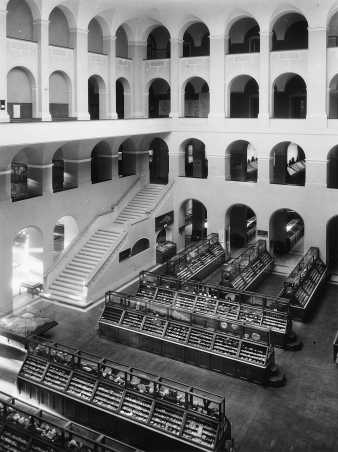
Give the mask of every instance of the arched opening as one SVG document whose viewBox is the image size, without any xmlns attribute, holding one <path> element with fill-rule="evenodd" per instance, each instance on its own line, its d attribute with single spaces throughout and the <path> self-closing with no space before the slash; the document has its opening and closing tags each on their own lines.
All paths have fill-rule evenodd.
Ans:
<svg viewBox="0 0 338 452">
<path fill-rule="evenodd" d="M 297 254 L 303 254 L 304 250 L 304 222 L 301 216 L 293 210 L 287 209 L 279 209 L 270 217 L 270 251 L 272 252 L 277 256 L 282 256 L 290 253 Z"/>
<path fill-rule="evenodd" d="M 160 78 L 153 80 L 149 88 L 149 101 L 148 110 L 149 118 L 165 118 L 169 117 L 171 107 L 170 102 L 170 85 L 164 80 Z"/>
<path fill-rule="evenodd" d="M 239 140 L 232 143 L 226 150 L 225 171 L 225 179 L 230 181 L 253 182 L 257 182 L 258 168 L 258 162 L 257 153 L 252 144 L 244 140 Z"/>
<path fill-rule="evenodd" d="M 132 248 L 131 252 L 131 256 L 134 256 L 148 249 L 149 249 L 150 245 L 149 239 L 143 238 L 136 242 Z"/>
<path fill-rule="evenodd" d="M 117 29 L 116 36 L 116 42 L 115 40 L 116 46 L 116 56 L 120 58 L 123 58 L 128 59 L 129 57 L 129 48 L 128 37 L 126 32 L 122 25 Z"/>
<path fill-rule="evenodd" d="M 253 78 L 247 75 L 241 75 L 232 80 L 230 87 L 230 118 L 257 118 L 259 111 L 259 87 L 257 81 Z"/>
<path fill-rule="evenodd" d="M 76 221 L 73 217 L 69 216 L 64 216 L 58 220 L 54 228 L 53 233 L 53 242 L 54 258 L 60 255 L 63 251 L 67 249 L 67 248 L 73 240 L 79 233 L 79 229 Z"/>
<path fill-rule="evenodd" d="M 210 56 L 210 37 L 209 30 L 207 26 L 201 22 L 197 22 L 189 26 L 185 32 L 183 36 L 183 57 L 191 57 Z"/>
<path fill-rule="evenodd" d="M 112 166 L 111 149 L 107 142 L 102 141 L 96 145 L 92 152 L 91 157 L 91 178 L 92 184 L 94 184 L 107 181 L 112 179 Z"/>
<path fill-rule="evenodd" d="M 133 142 L 129 139 L 128 139 L 122 143 L 119 148 L 118 153 L 118 173 L 120 178 L 129 176 L 136 175 L 136 150 Z"/>
<path fill-rule="evenodd" d="M 96 75 L 92 75 L 88 80 L 88 109 L 91 120 L 98 120 L 104 117 L 105 98 L 105 84 L 102 78 Z"/>
<path fill-rule="evenodd" d="M 206 179 L 208 176 L 208 161 L 206 157 L 205 144 L 201 141 L 197 139 L 189 139 L 183 143 L 181 151 L 184 156 L 184 169 L 181 173 L 182 176 L 187 177 L 199 178 Z"/>
<path fill-rule="evenodd" d="M 27 227 L 18 232 L 13 241 L 12 256 L 12 290 L 13 296 L 18 295 L 23 287 L 32 286 L 43 283 L 43 239 L 42 232 L 36 227 Z"/>
<path fill-rule="evenodd" d="M 35 100 L 33 97 L 33 93 L 35 90 L 35 81 L 32 74 L 26 68 L 16 67 L 9 71 L 7 78 L 7 111 L 12 121 L 20 121 L 30 120 L 33 118 L 35 110 Z"/>
<path fill-rule="evenodd" d="M 65 161 L 63 149 L 59 148 L 54 154 L 52 161 L 52 183 L 53 193 L 55 193 L 75 188 L 77 188 L 77 168 L 76 163 L 66 160 Z"/>
<path fill-rule="evenodd" d="M 294 143 L 288 142 L 283 142 L 278 144 L 272 149 L 270 161 L 270 183 L 275 184 L 294 185 L 303 186 L 305 185 L 306 171 L 305 153 L 301 147 Z"/>
<path fill-rule="evenodd" d="M 327 224 L 326 233 L 326 261 L 328 268 L 329 272 L 336 274 L 338 273 L 338 216 L 333 216 L 335 217 L 331 218 Z"/>
<path fill-rule="evenodd" d="M 194 77 L 187 82 L 185 86 L 184 93 L 184 117 L 208 117 L 210 109 L 210 100 L 209 87 L 207 83 L 202 78 L 198 77 Z"/>
<path fill-rule="evenodd" d="M 13 202 L 31 198 L 42 195 L 42 168 L 31 164 L 34 157 L 34 150 L 30 149 L 22 149 L 13 159 L 11 165 L 11 198 Z"/>
<path fill-rule="evenodd" d="M 274 118 L 302 119 L 306 118 L 307 108 L 307 89 L 306 84 L 303 78 L 296 74 L 291 73 L 287 73 L 279 76 L 275 81 L 273 85 L 274 102 L 273 103 Z"/>
<path fill-rule="evenodd" d="M 49 107 L 52 120 L 61 120 L 69 118 L 71 110 L 71 100 L 72 96 L 71 91 L 71 83 L 69 77 L 64 73 L 60 71 L 55 71 L 57 72 L 52 73 L 49 80 Z"/>
<path fill-rule="evenodd" d="M 147 60 L 156 59 L 170 59 L 170 36 L 169 32 L 165 26 L 159 26 L 152 30 L 147 39 Z"/>
<path fill-rule="evenodd" d="M 197 242 L 206 238 L 208 225 L 207 220 L 207 210 L 204 204 L 194 199 L 189 199 L 184 202 L 181 206 L 180 211 L 179 228 L 179 232 L 183 241 L 186 247 L 193 242 Z"/>
<path fill-rule="evenodd" d="M 124 87 L 121 79 L 116 80 L 116 111 L 118 119 L 124 119 L 125 115 L 125 104 L 124 91 Z"/>
<path fill-rule="evenodd" d="M 272 32 L 272 50 L 274 51 L 295 50 L 308 48 L 308 23 L 304 16 L 298 13 L 287 13 L 279 18 L 274 24 Z"/>
<path fill-rule="evenodd" d="M 332 47 L 338 47 L 338 12 L 336 12 L 331 18 L 328 25 L 327 30 L 327 47 L 331 48 Z"/>
<path fill-rule="evenodd" d="M 7 5 L 6 28 L 7 33 L 7 37 L 12 38 L 24 40 L 33 41 L 34 39 L 34 31 L 33 16 L 31 10 L 29 6 L 25 0 L 10 0 Z"/>
<path fill-rule="evenodd" d="M 337 189 L 338 187 L 338 145 L 337 145 L 331 149 L 328 154 L 327 161 L 327 188 L 332 188 Z"/>
<path fill-rule="evenodd" d="M 49 45 L 67 48 L 72 48 L 71 35 L 68 22 L 66 16 L 59 7 L 54 8 L 49 17 Z"/>
<path fill-rule="evenodd" d="M 336 74 L 332 79 L 329 85 L 329 105 L 328 118 L 331 119 L 338 119 L 338 74 Z"/>
<path fill-rule="evenodd" d="M 234 204 L 227 212 L 225 221 L 226 227 L 225 232 L 227 247 L 230 251 L 232 253 L 237 250 L 246 247 L 250 243 L 256 241 L 256 213 L 249 207 L 242 204 Z"/>
<path fill-rule="evenodd" d="M 150 183 L 157 184 L 168 184 L 169 164 L 169 150 L 167 145 L 163 139 L 159 138 L 155 138 L 151 143 L 149 147 L 149 165 Z"/>
<path fill-rule="evenodd" d="M 229 33 L 229 54 L 252 53 L 260 51 L 260 29 L 258 24 L 255 19 L 249 17 L 245 17 L 236 21 L 232 26 Z"/>
<path fill-rule="evenodd" d="M 103 32 L 100 24 L 96 18 L 93 18 L 90 22 L 88 26 L 88 52 L 102 54 L 104 53 L 103 34 Z"/>
</svg>

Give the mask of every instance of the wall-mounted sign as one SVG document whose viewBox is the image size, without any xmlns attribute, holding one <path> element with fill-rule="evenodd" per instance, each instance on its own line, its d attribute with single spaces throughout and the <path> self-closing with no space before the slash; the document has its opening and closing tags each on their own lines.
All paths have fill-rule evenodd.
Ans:
<svg viewBox="0 0 338 452">
<path fill-rule="evenodd" d="M 173 224 L 174 220 L 174 211 L 170 211 L 170 212 L 155 218 L 155 230 L 157 231 L 170 225 Z"/>
<path fill-rule="evenodd" d="M 257 230 L 257 236 L 262 237 L 268 237 L 268 231 L 262 230 Z"/>
</svg>

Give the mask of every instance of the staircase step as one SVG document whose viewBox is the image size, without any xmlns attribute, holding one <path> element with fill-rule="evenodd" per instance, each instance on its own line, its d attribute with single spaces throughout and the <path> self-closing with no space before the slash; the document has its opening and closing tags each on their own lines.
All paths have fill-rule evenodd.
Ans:
<svg viewBox="0 0 338 452">
<path fill-rule="evenodd" d="M 60 290 L 67 293 L 77 294 L 81 294 L 83 289 L 83 285 L 78 287 L 71 286 L 67 284 L 67 285 L 57 279 L 58 280 L 55 280 L 51 286 L 51 289 L 58 290 Z"/>
<path fill-rule="evenodd" d="M 50 291 L 51 295 L 51 297 L 58 301 L 63 302 L 68 304 L 73 303 L 74 303 L 74 301 L 80 302 L 83 301 L 82 297 L 71 296 L 67 296 L 56 291 Z"/>
<path fill-rule="evenodd" d="M 54 283 L 50 288 L 51 293 L 60 293 L 67 296 L 68 295 L 76 296 L 80 298 L 81 294 L 82 296 L 82 291 L 78 290 L 74 290 L 67 287 L 59 286 L 58 285 L 54 286 Z"/>
<path fill-rule="evenodd" d="M 75 279 L 71 276 L 73 275 L 64 275 L 64 272 L 62 272 L 60 276 L 57 277 L 55 281 L 62 281 L 65 285 L 69 285 L 67 284 L 77 287 L 82 287 L 83 285 L 84 278 Z"/>
</svg>

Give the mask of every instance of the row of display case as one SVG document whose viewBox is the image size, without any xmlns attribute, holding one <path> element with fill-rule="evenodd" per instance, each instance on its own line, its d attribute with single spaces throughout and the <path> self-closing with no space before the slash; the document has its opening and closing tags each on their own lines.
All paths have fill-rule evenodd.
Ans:
<svg viewBox="0 0 338 452">
<path fill-rule="evenodd" d="M 291 315 L 296 319 L 305 320 L 306 318 L 313 308 L 319 292 L 325 283 L 327 276 L 327 267 L 320 258 L 319 249 L 314 247 L 311 247 L 298 263 L 287 278 L 279 295 L 290 300 Z"/>
<path fill-rule="evenodd" d="M 138 426 L 141 439 L 156 432 L 159 442 L 172 440 L 171 450 L 180 450 L 179 444 L 190 450 L 206 450 L 223 452 L 225 448 L 225 441 L 231 437 L 230 425 L 225 415 L 225 403 L 224 398 L 199 389 L 188 386 L 135 369 L 67 347 L 35 338 L 27 344 L 27 355 L 18 376 L 19 389 L 32 393 L 32 387 L 36 391 L 42 390 L 54 396 L 65 398 L 95 410 L 108 414 L 107 424 L 111 429 L 114 422 L 119 423 L 117 429 L 122 436 L 130 437 L 130 431 Z M 139 440 L 135 432 L 135 441 Z"/>
<path fill-rule="evenodd" d="M 0 450 L 11 452 L 64 452 L 70 450 L 74 452 L 141 452 L 139 449 L 97 432 L 81 425 L 74 423 L 29 404 L 0 391 Z"/>
<path fill-rule="evenodd" d="M 226 261 L 229 257 L 226 253 L 219 241 L 218 234 L 213 233 L 209 235 L 205 240 L 189 246 L 168 261 L 167 266 L 167 274 L 174 275 L 183 280 L 188 280 L 194 278 L 204 278 Z"/>
<path fill-rule="evenodd" d="M 239 332 L 243 331 L 238 324 L 251 329 L 251 339 L 254 332 L 261 335 L 263 330 L 269 330 L 269 339 L 272 345 L 288 349 L 291 337 L 294 342 L 295 336 L 292 330 L 292 323 L 289 311 L 289 301 L 265 296 L 255 293 L 243 292 L 218 286 L 191 281 L 183 283 L 179 280 L 146 272 L 141 272 L 139 278 L 139 286 L 137 294 L 137 298 L 133 304 L 141 303 L 149 300 L 156 306 L 158 310 L 171 316 L 183 315 L 179 311 L 185 311 L 189 313 L 189 321 L 206 326 L 213 326 L 212 321 L 218 320 L 221 325 L 226 325 L 227 332 Z M 113 298 L 121 299 L 120 295 L 116 296 L 109 291 L 106 295 L 106 304 Z"/>
<path fill-rule="evenodd" d="M 265 240 L 258 240 L 255 244 L 246 249 L 241 255 L 223 265 L 222 274 L 220 283 L 226 287 L 232 287 L 241 290 L 248 290 L 255 287 L 267 273 L 271 272 L 274 264 L 274 260 L 267 250 Z"/>
<path fill-rule="evenodd" d="M 274 350 L 270 345 L 261 341 L 255 341 L 242 338 L 231 333 L 222 332 L 176 320 L 169 320 L 157 312 L 151 311 L 145 312 L 139 309 L 124 308 L 115 303 L 108 303 L 99 321 L 99 329 L 105 335 L 119 342 L 154 353 L 201 367 L 263 384 L 269 384 L 272 370 L 276 368 Z"/>
</svg>

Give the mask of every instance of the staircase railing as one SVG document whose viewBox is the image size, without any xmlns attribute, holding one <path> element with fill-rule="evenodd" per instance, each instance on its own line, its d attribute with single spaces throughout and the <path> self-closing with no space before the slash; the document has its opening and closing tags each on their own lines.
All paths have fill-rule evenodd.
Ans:
<svg viewBox="0 0 338 452">
<path fill-rule="evenodd" d="M 49 287 L 50 285 L 81 249 L 88 240 L 90 236 L 98 229 L 105 226 L 110 223 L 112 224 L 126 204 L 130 201 L 141 188 L 141 182 L 139 178 L 137 178 L 125 194 L 121 196 L 117 202 L 112 206 L 112 210 L 97 215 L 92 222 L 87 225 L 81 232 L 81 236 L 76 238 L 67 249 L 50 267 L 47 271 L 44 277 L 44 284 L 45 288 Z"/>
<path fill-rule="evenodd" d="M 173 187 L 174 183 L 172 182 L 171 184 L 166 186 L 166 188 L 158 200 L 154 204 L 151 209 L 147 210 L 144 216 L 136 220 L 130 220 L 125 223 L 125 233 L 116 244 L 113 249 L 109 250 L 110 252 L 106 254 L 102 260 L 102 264 L 95 268 L 89 276 L 85 285 L 86 285 L 89 291 L 90 288 L 95 282 L 103 271 L 111 262 L 116 251 L 126 237 L 128 233 L 132 226 L 143 221 L 147 219 L 151 214 L 164 200 Z"/>
</svg>

